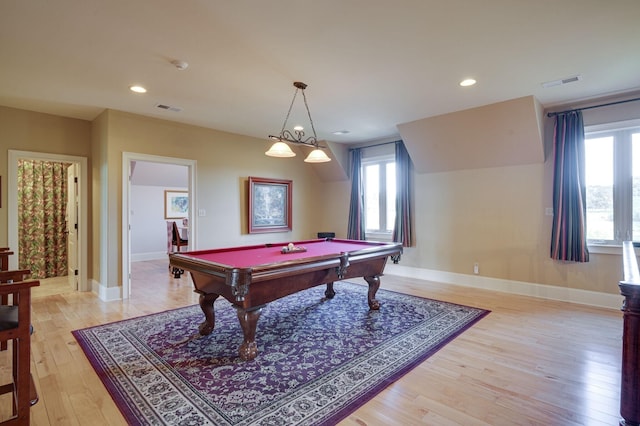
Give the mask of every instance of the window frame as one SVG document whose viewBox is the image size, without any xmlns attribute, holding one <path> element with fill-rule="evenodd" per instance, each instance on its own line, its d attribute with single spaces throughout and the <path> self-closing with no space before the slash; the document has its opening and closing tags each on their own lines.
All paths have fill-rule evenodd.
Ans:
<svg viewBox="0 0 640 426">
<path fill-rule="evenodd" d="M 365 218 L 365 238 L 368 240 L 387 241 L 391 241 L 393 237 L 393 231 L 395 223 L 391 224 L 387 223 L 387 185 L 386 174 L 387 164 L 392 163 L 396 164 L 395 153 L 389 154 L 370 156 L 361 159 L 361 173 L 364 191 L 365 203 L 365 216 L 366 210 L 367 179 L 365 170 L 367 166 L 375 165 L 379 166 L 379 192 L 378 204 L 379 218 L 378 229 L 366 229 L 366 215 Z M 382 229 L 381 225 L 384 225 L 391 230 Z"/>
<path fill-rule="evenodd" d="M 633 167 L 632 144 L 632 135 L 640 132 L 640 119 L 585 126 L 585 140 L 597 138 L 613 137 L 613 236 L 613 240 L 593 239 L 587 239 L 588 246 L 595 246 L 614 247 L 621 246 L 623 241 L 632 239 L 633 235 Z M 640 240 L 640 235 L 636 235 L 635 239 Z M 589 224 L 587 219 L 587 236 Z M 585 168 L 585 173 L 589 172 Z"/>
</svg>

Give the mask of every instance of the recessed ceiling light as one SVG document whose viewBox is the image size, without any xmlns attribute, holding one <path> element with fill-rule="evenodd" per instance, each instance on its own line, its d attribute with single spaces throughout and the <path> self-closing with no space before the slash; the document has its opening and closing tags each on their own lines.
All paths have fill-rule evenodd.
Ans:
<svg viewBox="0 0 640 426">
<path fill-rule="evenodd" d="M 338 130 L 340 131 L 336 131 L 332 132 L 332 134 L 337 135 L 344 135 L 350 133 L 348 130 Z"/>
<path fill-rule="evenodd" d="M 143 87 L 138 85 L 134 85 L 129 87 L 131 91 L 135 92 L 136 93 L 145 93 L 147 92 L 146 88 Z"/>
<path fill-rule="evenodd" d="M 462 80 L 459 84 L 463 87 L 471 86 L 475 84 L 476 84 L 476 80 L 474 79 L 469 78 L 469 79 Z"/>
</svg>

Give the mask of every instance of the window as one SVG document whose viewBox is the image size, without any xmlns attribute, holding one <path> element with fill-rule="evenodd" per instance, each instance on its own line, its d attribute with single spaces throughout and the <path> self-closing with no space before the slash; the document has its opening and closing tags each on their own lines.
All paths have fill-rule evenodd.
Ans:
<svg viewBox="0 0 640 426">
<path fill-rule="evenodd" d="M 590 126 L 585 128 L 585 155 L 587 222 L 587 239 L 590 244 L 619 245 L 625 240 L 640 240 L 640 122 L 637 121 L 622 123 L 613 123 L 609 125 Z"/>
<path fill-rule="evenodd" d="M 363 180 L 365 191 L 365 231 L 367 239 L 382 240 L 386 240 L 391 238 L 395 222 L 396 192 L 396 184 L 395 161 L 394 155 L 381 157 L 367 158 L 362 160 Z"/>
</svg>

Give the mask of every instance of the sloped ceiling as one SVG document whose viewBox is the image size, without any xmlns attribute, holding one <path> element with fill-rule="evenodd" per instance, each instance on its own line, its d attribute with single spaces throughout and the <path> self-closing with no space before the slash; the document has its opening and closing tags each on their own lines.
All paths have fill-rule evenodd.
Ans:
<svg viewBox="0 0 640 426">
<path fill-rule="evenodd" d="M 437 116 L 402 124 L 398 126 L 402 138 L 413 161 L 416 172 L 425 173 L 539 163 L 544 162 L 544 147 L 542 139 L 542 106 L 531 96 Z"/>
</svg>

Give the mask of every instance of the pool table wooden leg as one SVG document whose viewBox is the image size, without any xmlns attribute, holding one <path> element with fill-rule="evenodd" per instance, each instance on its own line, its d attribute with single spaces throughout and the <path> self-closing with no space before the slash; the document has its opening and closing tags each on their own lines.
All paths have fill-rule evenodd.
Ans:
<svg viewBox="0 0 640 426">
<path fill-rule="evenodd" d="M 380 284 L 380 279 L 378 275 L 372 276 L 364 277 L 369 286 L 368 293 L 368 303 L 371 310 L 379 310 L 380 306 L 379 302 L 375 299 L 376 293 L 379 288 Z"/>
<path fill-rule="evenodd" d="M 336 293 L 335 293 L 333 285 L 335 283 L 331 282 L 326 284 L 326 289 L 324 295 L 325 293 L 326 298 L 331 299 L 335 296 Z"/>
<path fill-rule="evenodd" d="M 242 360 L 252 360 L 258 355 L 257 345 L 255 341 L 255 338 L 257 323 L 262 311 L 263 306 L 249 310 L 236 306 L 237 314 L 244 336 L 244 340 L 239 349 L 239 355 Z"/>
<path fill-rule="evenodd" d="M 172 268 L 172 272 L 174 276 L 174 278 L 181 278 L 181 276 L 184 272 L 184 270 L 174 267 Z"/>
<path fill-rule="evenodd" d="M 218 294 L 208 293 L 210 294 L 200 294 L 199 299 L 199 303 L 202 310 L 205 316 L 205 320 L 199 325 L 199 331 L 200 335 L 209 335 L 214 330 L 215 324 L 215 317 L 214 310 L 213 306 L 215 301 L 219 296 Z"/>
</svg>

